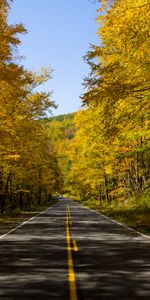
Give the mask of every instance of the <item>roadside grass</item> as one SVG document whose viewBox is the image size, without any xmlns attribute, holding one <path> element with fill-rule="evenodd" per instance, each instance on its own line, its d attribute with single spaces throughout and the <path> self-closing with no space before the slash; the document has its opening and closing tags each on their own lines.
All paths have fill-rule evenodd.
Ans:
<svg viewBox="0 0 150 300">
<path fill-rule="evenodd" d="M 146 209 L 141 207 L 133 208 L 112 208 L 114 209 L 107 207 L 109 208 L 100 209 L 98 210 L 102 213 L 110 217 L 111 218 L 121 222 L 127 225 L 132 228 L 142 232 L 145 233 L 150 234 L 150 209 Z"/>
<path fill-rule="evenodd" d="M 17 209 L 11 213 L 4 213 L 4 215 L 1 215 L 0 218 L 0 235 L 1 235 L 22 223 L 22 222 L 26 221 L 31 218 L 37 215 L 43 211 L 54 205 L 58 203 L 58 201 L 57 199 L 53 199 L 48 202 L 48 203 L 40 205 L 41 206 L 32 207 L 28 209 L 24 210 Z"/>
<path fill-rule="evenodd" d="M 150 235 L 150 206 L 149 199 L 146 199 L 142 200 L 137 203 L 136 199 L 131 199 L 126 203 L 122 202 L 121 204 L 116 205 L 116 202 L 112 202 L 109 206 L 104 203 L 102 203 L 101 207 L 98 201 L 94 199 L 90 199 L 90 200 L 83 201 L 79 200 L 80 203 L 107 216 L 126 225 L 143 233 Z"/>
</svg>

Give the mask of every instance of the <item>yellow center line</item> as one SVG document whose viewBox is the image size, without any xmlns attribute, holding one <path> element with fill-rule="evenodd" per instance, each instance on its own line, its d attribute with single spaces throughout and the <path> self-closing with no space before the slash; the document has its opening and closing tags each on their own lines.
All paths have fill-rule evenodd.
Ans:
<svg viewBox="0 0 150 300">
<path fill-rule="evenodd" d="M 69 218 L 70 216 L 71 218 L 70 210 L 69 206 L 67 208 Z"/>
<path fill-rule="evenodd" d="M 67 210 L 68 212 L 69 223 L 70 227 L 72 225 L 71 214 L 70 215 L 70 210 L 69 205 Z"/>
<path fill-rule="evenodd" d="M 73 240 L 73 250 L 76 252 L 78 252 L 78 247 L 76 241 L 77 240 Z"/>
<path fill-rule="evenodd" d="M 70 228 L 69 230 L 70 218 L 70 209 L 68 209 L 68 211 L 66 215 L 66 234 L 67 244 L 68 260 L 68 276 L 70 288 L 70 300 L 78 300 L 77 295 L 77 291 L 75 275 L 73 264 L 72 252 L 71 245 Z"/>
</svg>

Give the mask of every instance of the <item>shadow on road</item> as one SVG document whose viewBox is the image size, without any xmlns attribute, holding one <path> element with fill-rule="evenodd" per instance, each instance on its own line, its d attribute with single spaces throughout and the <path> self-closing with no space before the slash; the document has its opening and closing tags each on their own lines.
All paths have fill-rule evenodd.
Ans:
<svg viewBox="0 0 150 300">
<path fill-rule="evenodd" d="M 71 213 L 72 222 L 71 231 L 71 238 L 76 240 L 80 250 L 73 255 L 78 292 L 78 300 L 121 300 L 150 299 L 150 241 L 147 239 L 119 225 L 112 222 L 104 217 L 76 204 L 74 201 L 68 200 Z M 0 299 L 17 300 L 43 299 L 58 300 L 69 300 L 69 291 L 67 269 L 66 228 L 66 200 L 63 201 L 37 218 L 8 235 L 4 239 L 0 240 L 0 259 L 1 263 L 0 272 Z"/>
<path fill-rule="evenodd" d="M 22 299 L 20 300 L 29 299 L 69 299 L 68 293 L 67 270 L 67 254 L 66 249 L 65 226 L 65 213 L 62 211 L 67 209 L 62 207 L 56 210 L 52 210 L 45 213 L 30 223 L 18 229 L 0 241 L 0 259 L 1 263 L 0 270 L 0 299 Z"/>
<path fill-rule="evenodd" d="M 76 271 L 78 275 L 79 287 L 81 291 L 82 298 L 94 300 L 99 299 L 128 299 L 150 299 L 150 240 L 147 239 L 119 225 L 114 223 L 102 216 L 94 213 L 72 203 L 71 211 L 73 226 L 72 230 L 74 239 L 76 239 L 79 247 L 79 253 L 75 256 L 76 262 Z"/>
</svg>

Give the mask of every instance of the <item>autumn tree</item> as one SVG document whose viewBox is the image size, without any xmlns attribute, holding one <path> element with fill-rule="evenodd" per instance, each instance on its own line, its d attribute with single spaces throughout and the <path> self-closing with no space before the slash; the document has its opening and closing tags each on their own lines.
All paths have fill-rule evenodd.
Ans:
<svg viewBox="0 0 150 300">
<path fill-rule="evenodd" d="M 149 38 L 150 22 L 150 4 L 145 0 L 133 1 L 127 0 L 107 1 L 103 0 L 97 19 L 99 25 L 98 34 L 100 41 L 100 46 L 93 45 L 85 58 L 91 69 L 90 75 L 85 80 L 85 86 L 87 90 L 82 97 L 82 102 L 86 109 L 83 114 L 87 119 L 81 115 L 80 125 L 75 136 L 75 147 L 85 149 L 77 151 L 82 166 L 78 179 L 83 178 L 81 186 L 87 179 L 89 183 L 93 181 L 93 175 L 99 187 L 99 182 L 96 175 L 100 176 L 103 187 L 102 193 L 108 203 L 111 198 L 131 196 L 139 196 L 149 188 L 149 135 L 150 131 L 149 110 L 149 99 L 150 93 L 149 89 L 150 77 L 149 68 L 150 64 L 149 57 L 150 42 Z M 76 175 L 78 163 L 74 159 L 73 174 Z M 97 171 L 95 168 L 95 163 L 97 164 Z M 88 189 L 91 190 L 90 183 Z"/>
<path fill-rule="evenodd" d="M 63 190 L 64 192 L 68 190 L 68 179 L 69 181 L 68 174 L 69 173 L 71 166 L 71 160 L 68 155 L 68 151 L 71 141 L 74 136 L 75 132 L 73 121 L 74 114 L 66 114 L 68 115 L 63 115 L 52 117 L 45 121 L 45 125 L 48 137 L 51 143 L 52 147 L 53 150 L 56 155 L 58 161 L 58 165 L 61 171 L 63 184 Z"/>
<path fill-rule="evenodd" d="M 23 205 L 23 192 L 28 193 L 30 200 L 36 200 L 40 205 L 43 193 L 47 195 L 51 193 L 56 189 L 59 189 L 59 183 L 60 173 L 55 155 L 51 149 L 45 130 L 40 122 L 41 118 L 45 116 L 48 111 L 51 112 L 51 109 L 56 106 L 51 99 L 51 93 L 43 92 L 36 92 L 38 87 L 51 78 L 51 70 L 47 69 L 43 69 L 37 74 L 27 70 L 14 59 L 14 48 L 15 54 L 20 41 L 17 34 L 27 33 L 25 29 L 21 24 L 13 26 L 8 24 L 7 18 L 9 10 L 9 2 L 0 0 L 0 5 L 0 92 L 0 132 L 1 136 L 0 155 L 0 196 L 1 212 L 3 213 L 5 204 L 12 209 L 17 206 L 17 194 L 19 194 L 20 200 L 20 209 Z"/>
</svg>

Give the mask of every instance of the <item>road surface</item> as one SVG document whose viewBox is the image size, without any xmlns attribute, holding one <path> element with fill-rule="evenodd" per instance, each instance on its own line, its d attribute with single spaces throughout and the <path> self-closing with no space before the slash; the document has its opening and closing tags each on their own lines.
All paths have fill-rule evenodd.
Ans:
<svg viewBox="0 0 150 300">
<path fill-rule="evenodd" d="M 150 300 L 150 239 L 136 233 L 122 226 L 99 214 L 84 207 L 69 199 L 60 198 L 60 202 L 38 216 L 0 239 L 0 299 L 23 300 L 38 299 L 51 300 L 55 299 L 66 300 L 99 300 L 111 299 L 116 300 L 145 299 Z"/>
</svg>

